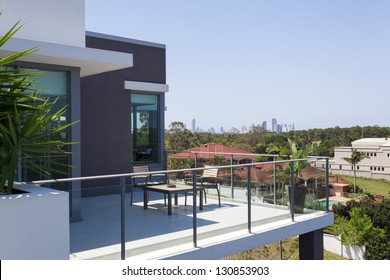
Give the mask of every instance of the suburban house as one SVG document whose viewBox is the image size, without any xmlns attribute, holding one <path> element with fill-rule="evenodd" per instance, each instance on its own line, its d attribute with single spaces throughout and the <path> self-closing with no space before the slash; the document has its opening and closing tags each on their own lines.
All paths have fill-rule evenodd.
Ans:
<svg viewBox="0 0 390 280">
<path fill-rule="evenodd" d="M 353 149 L 354 149 L 365 154 L 367 157 L 356 165 L 356 172 L 357 176 L 378 179 L 383 179 L 390 180 L 390 138 L 364 138 L 352 142 L 350 147 L 337 147 L 334 151 L 334 158 L 330 165 L 331 172 L 335 174 L 348 175 L 353 176 L 353 166 L 342 158 L 350 158 Z"/>
<path fill-rule="evenodd" d="M 126 195 L 124 191 L 119 196 L 119 178 L 105 176 L 105 180 L 80 181 L 77 177 L 131 173 L 132 165 L 147 164 L 156 170 L 162 170 L 164 166 L 164 126 L 165 94 L 168 90 L 166 75 L 165 45 L 85 31 L 85 4 L 83 0 L 5 0 L 0 2 L 0 34 L 4 34 L 19 20 L 26 25 L 0 49 L 0 58 L 36 46 L 38 50 L 9 67 L 38 70 L 45 75 L 38 76 L 36 87 L 44 90 L 43 96 L 60 98 L 61 106 L 68 105 L 68 112 L 58 122 L 65 123 L 81 120 L 58 137 L 80 144 L 70 146 L 71 154 L 60 159 L 76 167 L 68 170 L 69 176 L 75 181 L 65 183 L 59 182 L 48 184 L 44 186 L 69 193 L 70 229 L 70 252 L 75 259 L 119 259 L 119 252 L 127 251 L 122 258 L 159 259 L 216 259 L 299 235 L 300 259 L 323 259 L 323 228 L 333 224 L 333 212 L 304 209 L 303 213 L 295 213 L 293 201 L 287 205 L 251 204 L 250 191 L 242 190 L 242 196 L 248 200 L 243 202 L 222 195 L 222 202 L 219 206 L 211 193 L 204 208 L 197 211 L 196 189 L 186 189 L 192 196 L 192 208 L 182 203 L 174 208 L 172 215 L 166 215 L 165 198 L 144 189 L 140 191 L 134 190 L 134 204 L 124 203 Z M 41 177 L 19 165 L 18 182 L 39 181 Z M 201 246 L 191 244 L 191 238 L 200 238 Z M 241 159 L 251 162 L 251 157 L 245 156 Z M 154 208 L 146 211 L 149 202 Z M 171 250 L 167 254 L 160 250 Z M 150 256 L 155 251 L 161 253 Z M 54 156 L 47 152 L 46 157 Z M 45 224 L 37 225 L 44 229 Z"/>
<path fill-rule="evenodd" d="M 169 158 L 180 159 L 188 159 L 195 160 L 195 158 L 200 161 L 208 161 L 217 157 L 223 158 L 224 160 L 239 163 L 251 162 L 255 159 L 256 155 L 247 151 L 238 148 L 226 146 L 226 145 L 214 143 L 208 143 L 198 147 L 194 147 L 190 149 L 171 154 L 170 153 Z"/>
</svg>

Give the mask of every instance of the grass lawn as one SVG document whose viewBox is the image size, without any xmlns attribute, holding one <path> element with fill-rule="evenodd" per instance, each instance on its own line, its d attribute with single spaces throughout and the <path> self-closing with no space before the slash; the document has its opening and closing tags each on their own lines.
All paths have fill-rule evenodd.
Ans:
<svg viewBox="0 0 390 280">
<path fill-rule="evenodd" d="M 225 258 L 225 260 L 281 260 L 280 251 L 280 243 L 273 243 L 256 249 L 254 249 L 244 252 Z M 292 238 L 283 241 L 282 246 L 282 260 L 298 260 L 299 258 L 298 238 Z M 336 254 L 324 250 L 324 260 L 348 260 Z"/>
<path fill-rule="evenodd" d="M 357 177 L 356 182 L 357 186 L 362 189 L 366 189 L 368 193 L 372 194 L 373 195 L 382 195 L 386 198 L 390 198 L 390 181 L 382 180 Z M 353 184 L 353 177 L 343 175 L 342 177 L 344 178 Z"/>
</svg>

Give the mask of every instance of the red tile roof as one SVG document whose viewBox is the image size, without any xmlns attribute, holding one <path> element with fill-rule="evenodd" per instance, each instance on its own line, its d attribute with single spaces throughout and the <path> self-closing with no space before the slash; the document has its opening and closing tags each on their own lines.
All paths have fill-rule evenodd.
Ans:
<svg viewBox="0 0 390 280">
<path fill-rule="evenodd" d="M 182 159 L 182 158 L 189 159 L 195 159 L 195 153 L 197 153 L 197 159 L 202 160 L 209 160 L 214 158 L 219 153 L 227 153 L 225 154 L 219 154 L 229 161 L 232 153 L 234 160 L 241 160 L 245 159 L 254 160 L 255 155 L 244 150 L 227 146 L 220 144 L 209 143 L 199 147 L 195 147 L 191 149 L 168 156 L 171 158 Z M 268 163 L 266 164 L 258 164 L 251 168 L 251 182 L 258 182 L 273 183 L 273 173 L 274 163 Z M 301 170 L 302 179 L 306 180 L 312 178 L 316 179 L 324 176 L 326 172 L 313 167 L 309 166 Z M 248 172 L 246 166 L 241 168 L 235 168 L 234 174 L 243 180 L 247 180 L 248 176 Z M 222 176 L 230 176 L 230 171 L 229 174 L 225 173 L 219 174 Z M 286 163 L 282 163 L 281 166 L 284 167 Z M 244 155 L 237 155 L 239 154 L 246 154 Z"/>
<path fill-rule="evenodd" d="M 300 171 L 302 179 L 306 180 L 311 179 L 317 179 L 325 176 L 325 172 L 322 170 L 309 166 L 308 166 L 304 168 Z"/>
<path fill-rule="evenodd" d="M 254 166 L 251 170 L 251 182 L 258 182 L 273 183 L 273 171 L 274 165 L 271 163 L 267 164 L 259 165 Z M 325 176 L 325 171 L 309 166 L 301 170 L 301 175 L 303 180 L 313 179 L 317 179 Z M 248 174 L 247 168 L 239 168 L 241 169 L 236 169 L 234 173 L 242 178 L 242 180 L 247 180 Z M 284 164 L 281 165 L 284 166 Z"/>
<path fill-rule="evenodd" d="M 216 155 L 223 156 L 225 159 L 230 160 L 232 153 L 234 160 L 240 160 L 247 159 L 251 160 L 255 158 L 255 154 L 248 152 L 244 150 L 219 144 L 210 143 L 199 147 L 195 147 L 188 150 L 177 153 L 169 156 L 172 158 L 180 158 L 195 159 L 195 153 L 197 153 L 197 159 L 205 160 L 209 160 L 215 157 Z M 217 154 L 219 153 L 227 153 L 225 154 Z M 244 155 L 236 155 L 238 154 L 246 154 Z"/>
<path fill-rule="evenodd" d="M 346 180 L 338 176 L 330 176 L 329 179 L 329 184 L 335 186 L 347 186 L 349 185 L 349 181 Z"/>
</svg>

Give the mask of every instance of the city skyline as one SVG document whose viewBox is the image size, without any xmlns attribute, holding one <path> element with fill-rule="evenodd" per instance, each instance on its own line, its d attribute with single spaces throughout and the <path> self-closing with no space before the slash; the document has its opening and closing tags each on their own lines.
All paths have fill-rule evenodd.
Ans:
<svg viewBox="0 0 390 280">
<path fill-rule="evenodd" d="M 215 126 L 215 125 L 208 127 L 201 127 L 196 125 L 196 118 L 193 118 L 190 124 L 183 122 L 185 128 L 186 128 L 192 132 L 207 132 L 219 134 L 222 133 L 246 133 L 250 131 L 252 126 L 259 126 L 265 129 L 265 130 L 279 133 L 293 131 L 295 130 L 295 124 L 277 123 L 276 118 L 272 118 L 272 124 L 269 128 L 266 120 L 262 121 L 261 123 L 243 124 L 239 127 L 233 127 Z M 166 127 L 169 128 L 169 125 Z"/>
<path fill-rule="evenodd" d="M 166 106 L 165 123 L 167 127 L 173 121 L 190 122 L 195 115 L 199 127 L 239 127 L 243 124 L 257 123 L 271 115 L 287 123 L 296 123 L 296 130 L 314 128 L 365 126 L 390 126 L 390 113 L 388 109 L 390 86 L 389 80 L 390 72 L 390 2 L 382 0 L 372 1 L 355 0 L 335 1 L 284 0 L 276 1 L 249 1 L 244 3 L 237 1 L 159 1 L 155 0 L 135 1 L 114 0 L 109 2 L 100 0 L 86 0 L 86 29 L 92 31 L 159 43 L 166 45 L 167 82 L 170 88 L 166 96 Z"/>
</svg>

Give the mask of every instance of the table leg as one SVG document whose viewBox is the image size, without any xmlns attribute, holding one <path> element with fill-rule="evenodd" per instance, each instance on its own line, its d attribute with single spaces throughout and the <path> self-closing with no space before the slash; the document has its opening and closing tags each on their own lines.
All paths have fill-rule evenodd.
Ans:
<svg viewBox="0 0 390 280">
<path fill-rule="evenodd" d="M 148 196 L 147 198 L 148 194 L 147 191 L 144 187 L 143 190 L 143 195 L 144 205 L 144 209 L 147 209 L 148 205 L 147 207 L 148 201 Z"/>
<path fill-rule="evenodd" d="M 175 205 L 178 205 L 178 195 L 176 192 L 175 197 Z"/>
<path fill-rule="evenodd" d="M 170 193 L 168 193 L 168 215 L 172 215 L 172 197 Z"/>
</svg>

